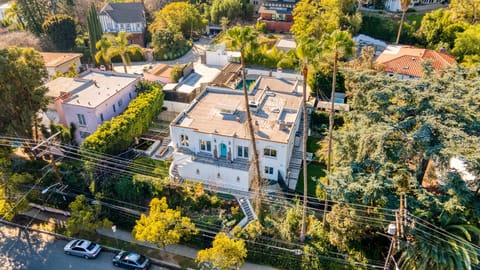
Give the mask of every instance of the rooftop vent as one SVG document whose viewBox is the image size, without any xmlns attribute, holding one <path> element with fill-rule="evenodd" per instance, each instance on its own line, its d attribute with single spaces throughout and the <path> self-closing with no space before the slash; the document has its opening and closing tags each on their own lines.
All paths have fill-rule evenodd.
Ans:
<svg viewBox="0 0 480 270">
<path fill-rule="evenodd" d="M 408 70 L 410 68 L 408 66 L 404 66 L 403 69 Z"/>
</svg>

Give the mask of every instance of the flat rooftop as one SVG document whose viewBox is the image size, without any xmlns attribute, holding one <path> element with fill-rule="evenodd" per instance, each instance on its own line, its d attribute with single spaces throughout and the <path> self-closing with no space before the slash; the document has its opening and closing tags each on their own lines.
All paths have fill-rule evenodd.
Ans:
<svg viewBox="0 0 480 270">
<path fill-rule="evenodd" d="M 112 96 L 129 85 L 137 80 L 139 76 L 128 74 L 95 70 L 91 69 L 79 75 L 78 81 L 84 81 L 84 83 L 70 92 L 72 96 L 64 101 L 65 104 L 69 104 L 91 108 L 95 108 Z"/>
<path fill-rule="evenodd" d="M 46 67 L 56 67 L 73 60 L 82 56 L 82 54 L 78 53 L 66 53 L 46 52 L 39 52 L 42 57 L 44 61 Z"/>
<path fill-rule="evenodd" d="M 301 110 L 302 103 L 301 86 L 298 81 L 265 77 L 260 76 L 258 80 L 255 89 L 249 94 L 249 101 L 254 125 L 256 139 L 273 141 L 281 143 L 288 143 L 294 124 L 298 118 Z M 204 133 L 217 134 L 229 137 L 236 137 L 245 139 L 249 139 L 247 123 L 246 110 L 244 100 L 243 91 L 220 87 L 209 86 L 189 107 L 186 111 L 178 116 L 172 123 L 172 125 L 181 127 L 194 129 L 198 132 Z"/>
</svg>

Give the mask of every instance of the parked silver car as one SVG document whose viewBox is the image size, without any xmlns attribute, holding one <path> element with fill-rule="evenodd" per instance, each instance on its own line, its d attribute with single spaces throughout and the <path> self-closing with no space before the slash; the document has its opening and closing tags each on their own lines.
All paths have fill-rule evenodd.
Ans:
<svg viewBox="0 0 480 270">
<path fill-rule="evenodd" d="M 145 270 L 149 268 L 150 264 L 150 260 L 144 256 L 133 252 L 120 251 L 112 260 L 112 262 L 115 266 L 127 269 L 136 270 Z"/>
<path fill-rule="evenodd" d="M 101 250 L 101 246 L 97 244 L 87 240 L 80 239 L 76 239 L 71 241 L 64 247 L 64 252 L 68 255 L 72 255 L 82 257 L 86 259 L 94 258 L 97 257 Z"/>
</svg>

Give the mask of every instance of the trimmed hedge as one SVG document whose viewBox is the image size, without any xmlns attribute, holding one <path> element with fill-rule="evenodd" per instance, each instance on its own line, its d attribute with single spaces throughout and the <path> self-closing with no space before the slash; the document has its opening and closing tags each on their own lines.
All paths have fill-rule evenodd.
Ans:
<svg viewBox="0 0 480 270">
<path fill-rule="evenodd" d="M 137 85 L 137 90 L 142 89 L 143 91 L 133 100 L 129 104 L 127 109 L 120 115 L 105 122 L 98 128 L 96 132 L 87 137 L 81 146 L 82 150 L 111 154 L 117 154 L 126 150 L 135 138 L 140 136 L 143 132 L 147 130 L 151 122 L 157 115 L 162 107 L 164 94 L 159 84 L 142 81 Z"/>
</svg>

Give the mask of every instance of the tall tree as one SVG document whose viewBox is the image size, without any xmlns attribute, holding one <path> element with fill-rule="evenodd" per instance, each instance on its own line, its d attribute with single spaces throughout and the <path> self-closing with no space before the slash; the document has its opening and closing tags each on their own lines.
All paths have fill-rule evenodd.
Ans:
<svg viewBox="0 0 480 270">
<path fill-rule="evenodd" d="M 109 39 L 112 45 L 107 49 L 109 53 L 110 57 L 120 56 L 122 61 L 125 73 L 127 73 L 127 65 L 130 65 L 131 61 L 131 56 L 137 53 L 144 54 L 143 49 L 139 45 L 135 44 L 129 44 L 128 38 L 131 34 L 124 31 L 120 31 L 117 35 L 118 36 L 106 35 L 108 40 Z"/>
<path fill-rule="evenodd" d="M 331 105 L 330 107 L 329 122 L 328 140 L 327 159 L 327 187 L 330 183 L 331 166 L 332 152 L 333 130 L 334 126 L 335 108 L 335 93 L 336 85 L 337 66 L 339 58 L 352 56 L 353 54 L 354 43 L 351 36 L 348 32 L 344 31 L 340 31 L 336 30 L 326 39 L 324 46 L 326 52 L 330 52 L 330 55 L 333 54 L 333 75 L 330 101 Z M 327 202 L 328 197 L 327 193 L 325 193 L 325 211 L 327 208 Z M 326 210 L 324 216 L 324 220 L 325 222 Z"/>
<path fill-rule="evenodd" d="M 96 54 L 96 45 L 98 41 L 102 38 L 103 33 L 97 12 L 94 3 L 92 2 L 89 7 L 88 10 L 87 19 L 87 23 L 89 39 L 89 47 L 92 59 L 93 61 Z"/>
<path fill-rule="evenodd" d="M 301 72 L 303 76 L 303 80 L 302 84 L 303 88 L 303 97 L 302 101 L 303 105 L 303 147 L 302 151 L 303 167 L 303 180 L 304 184 L 303 197 L 302 221 L 301 232 L 301 241 L 305 241 L 306 225 L 306 215 L 308 191 L 307 161 L 307 155 L 306 157 L 307 150 L 308 128 L 307 101 L 307 79 L 309 68 L 309 60 L 311 61 L 315 57 L 317 52 L 317 48 L 314 40 L 310 38 L 305 38 L 302 40 L 297 40 L 296 55 L 300 59 L 301 67 Z"/>
<path fill-rule="evenodd" d="M 196 261 L 207 266 L 207 268 L 211 267 L 211 269 L 228 270 L 233 268 L 239 270 L 243 264 L 245 259 L 247 255 L 247 250 L 245 246 L 245 242 L 241 239 L 235 240 L 230 238 L 223 232 L 219 232 L 214 239 L 212 248 L 205 249 L 198 252 L 197 256 Z"/>
<path fill-rule="evenodd" d="M 454 14 L 455 18 L 463 20 L 470 24 L 476 24 L 479 22 L 480 16 L 480 1 L 478 0 L 451 0 L 450 3 L 449 7 L 453 14 Z"/>
<path fill-rule="evenodd" d="M 457 34 L 452 52 L 457 58 L 460 61 L 465 65 L 474 66 L 480 63 L 480 24 L 476 24 L 478 25 L 473 25 L 469 27 L 463 32 Z"/>
<path fill-rule="evenodd" d="M 54 15 L 45 20 L 42 26 L 44 33 L 47 34 L 55 45 L 56 48 L 61 51 L 66 51 L 70 50 L 75 46 L 75 42 L 77 35 L 75 22 L 72 17 L 62 14 L 60 15 Z"/>
<path fill-rule="evenodd" d="M 102 227 L 110 227 L 112 223 L 106 218 L 102 219 L 101 216 L 101 206 L 99 203 L 91 204 L 89 200 L 83 195 L 78 195 L 72 203 L 70 203 L 69 207 L 71 211 L 71 215 L 66 222 L 66 227 L 67 235 L 72 236 L 78 236 L 84 233 L 91 233 L 95 231 L 95 229 Z M 96 198 L 98 200 L 101 198 L 97 195 Z"/>
<path fill-rule="evenodd" d="M 171 29 L 174 27 L 178 28 L 184 37 L 189 37 L 192 31 L 200 30 L 204 28 L 204 24 L 198 10 L 195 7 L 195 6 L 187 2 L 173 2 L 168 4 L 161 10 L 155 13 L 155 19 L 149 27 L 149 29 L 153 34 L 160 30 Z"/>
<path fill-rule="evenodd" d="M 139 220 L 136 221 L 136 224 L 132 232 L 133 236 L 136 240 L 149 242 L 154 244 L 158 247 L 163 248 L 168 245 L 178 243 L 181 238 L 196 233 L 195 225 L 190 220 L 190 218 L 181 216 L 181 210 L 174 210 L 169 208 L 165 196 L 161 199 L 155 198 L 150 202 L 150 208 L 149 215 L 142 214 Z"/>
<path fill-rule="evenodd" d="M 400 37 L 401 33 L 405 18 L 405 15 L 412 1 L 413 0 L 400 0 L 401 7 L 402 11 L 401 21 L 400 22 L 399 27 L 395 44 L 399 44 Z"/>
<path fill-rule="evenodd" d="M 253 28 L 247 27 L 235 26 L 227 31 L 226 38 L 232 48 L 240 51 L 241 62 L 244 99 L 244 105 L 246 110 L 248 126 L 248 131 L 250 135 L 250 139 L 252 146 L 254 171 L 253 182 L 255 197 L 255 210 L 259 213 L 261 204 L 262 188 L 262 179 L 259 165 L 259 161 L 256 142 L 251 113 L 248 100 L 248 93 L 246 81 L 246 65 L 245 56 L 248 50 L 253 50 L 257 45 L 256 41 L 258 34 Z"/>
<path fill-rule="evenodd" d="M 48 101 L 45 95 L 48 89 L 43 86 L 48 75 L 42 58 L 36 51 L 30 48 L 21 48 L 11 47 L 0 51 L 0 91 L 2 95 L 0 102 L 2 109 L 2 113 L 0 113 L 0 133 L 18 136 L 32 137 L 32 132 L 33 124 L 36 117 L 36 113 L 47 105 Z"/>
<path fill-rule="evenodd" d="M 49 4 L 49 0 L 16 0 L 15 2 L 17 9 L 17 15 L 25 25 L 28 30 L 37 35 L 43 33 L 42 25 L 49 15 L 49 9 L 48 11 Z"/>
</svg>

